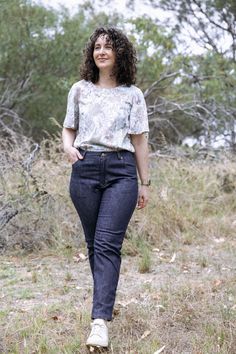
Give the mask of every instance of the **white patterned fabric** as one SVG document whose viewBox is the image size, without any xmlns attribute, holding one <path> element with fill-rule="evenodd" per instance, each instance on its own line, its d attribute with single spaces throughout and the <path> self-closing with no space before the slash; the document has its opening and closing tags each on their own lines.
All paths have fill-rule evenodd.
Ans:
<svg viewBox="0 0 236 354">
<path fill-rule="evenodd" d="M 101 88 L 88 81 L 82 80 L 75 83 L 71 88 L 68 95 L 67 110 L 63 126 L 69 128 L 76 130 L 76 138 L 74 142 L 74 147 L 96 151 L 110 151 L 122 149 L 134 152 L 134 148 L 130 140 L 130 134 L 140 134 L 149 131 L 146 104 L 141 90 L 133 85 L 129 87 L 124 85 L 113 88 Z"/>
</svg>

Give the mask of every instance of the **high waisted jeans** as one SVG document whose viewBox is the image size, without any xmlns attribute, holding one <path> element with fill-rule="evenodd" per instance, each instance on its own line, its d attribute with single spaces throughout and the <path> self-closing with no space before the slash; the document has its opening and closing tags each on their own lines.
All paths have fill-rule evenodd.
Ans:
<svg viewBox="0 0 236 354">
<path fill-rule="evenodd" d="M 82 223 L 88 250 L 89 260 L 94 282 L 92 318 L 101 318 L 107 320 L 111 320 L 120 270 L 121 258 L 121 249 L 125 233 L 129 222 L 137 203 L 138 189 L 135 157 L 133 153 L 124 150 L 117 152 L 96 152 L 79 150 L 84 156 L 84 160 L 79 160 L 72 165 L 72 171 L 70 185 L 70 195 Z"/>
</svg>

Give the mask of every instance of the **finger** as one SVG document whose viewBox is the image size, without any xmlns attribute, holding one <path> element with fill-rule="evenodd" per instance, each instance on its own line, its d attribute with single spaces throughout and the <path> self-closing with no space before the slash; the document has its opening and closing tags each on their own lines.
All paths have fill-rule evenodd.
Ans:
<svg viewBox="0 0 236 354">
<path fill-rule="evenodd" d="M 148 198 L 144 198 L 143 203 L 143 207 L 146 207 L 148 202 Z"/>
<path fill-rule="evenodd" d="M 148 198 L 144 195 L 140 196 L 139 195 L 138 204 L 138 209 L 141 209 L 147 206 L 148 200 Z"/>
<path fill-rule="evenodd" d="M 78 159 L 82 160 L 84 157 L 82 154 L 81 155 L 79 151 L 78 150 L 77 155 Z"/>
<path fill-rule="evenodd" d="M 141 204 L 136 208 L 139 210 L 144 208 L 144 206 L 145 205 Z"/>
<path fill-rule="evenodd" d="M 69 159 L 70 159 L 71 162 L 74 163 L 77 161 L 78 161 L 79 157 L 78 154 L 71 154 Z"/>
<path fill-rule="evenodd" d="M 147 202 L 145 200 L 142 205 L 142 208 L 145 208 L 147 204 Z"/>
<path fill-rule="evenodd" d="M 139 196 L 138 201 L 137 209 L 138 208 L 139 209 L 143 208 L 143 202 L 144 204 L 143 196 Z"/>
<path fill-rule="evenodd" d="M 78 162 L 78 160 L 77 156 L 76 158 L 74 157 L 70 159 L 70 161 L 73 165 L 77 160 Z"/>
</svg>

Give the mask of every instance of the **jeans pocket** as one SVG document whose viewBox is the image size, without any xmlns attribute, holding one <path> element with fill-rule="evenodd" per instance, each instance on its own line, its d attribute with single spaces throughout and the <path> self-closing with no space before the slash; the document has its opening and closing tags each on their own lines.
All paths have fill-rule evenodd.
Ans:
<svg viewBox="0 0 236 354">
<path fill-rule="evenodd" d="M 73 168 L 77 166 L 81 160 L 79 159 L 77 160 L 76 161 L 72 163 L 71 167 Z"/>
<path fill-rule="evenodd" d="M 131 177 L 137 177 L 137 168 L 135 156 L 134 154 L 130 152 L 124 155 L 124 162 L 126 174 Z"/>
<path fill-rule="evenodd" d="M 130 152 L 127 152 L 127 153 L 123 155 L 125 165 L 127 165 L 131 166 L 136 167 L 136 161 L 134 153 Z"/>
</svg>

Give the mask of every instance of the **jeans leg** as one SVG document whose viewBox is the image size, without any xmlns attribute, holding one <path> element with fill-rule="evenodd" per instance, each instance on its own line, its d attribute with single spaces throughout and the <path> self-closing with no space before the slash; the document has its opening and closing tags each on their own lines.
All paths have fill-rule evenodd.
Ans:
<svg viewBox="0 0 236 354">
<path fill-rule="evenodd" d="M 90 265 L 91 271 L 94 277 L 94 239 L 97 221 L 98 214 L 100 205 L 102 192 L 96 189 L 94 185 L 89 181 L 83 180 L 83 178 L 77 174 L 72 172 L 70 184 L 70 195 L 73 203 L 79 216 L 84 232 L 87 246 Z"/>
<path fill-rule="evenodd" d="M 138 192 L 137 178 L 122 178 L 117 180 L 103 191 L 97 222 L 94 243 L 94 290 L 93 301 L 92 318 L 102 318 L 108 320 L 112 320 L 112 314 L 119 277 L 121 260 L 121 249 L 124 237 L 127 227 L 136 205 Z"/>
</svg>

